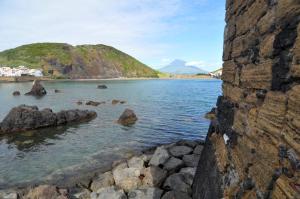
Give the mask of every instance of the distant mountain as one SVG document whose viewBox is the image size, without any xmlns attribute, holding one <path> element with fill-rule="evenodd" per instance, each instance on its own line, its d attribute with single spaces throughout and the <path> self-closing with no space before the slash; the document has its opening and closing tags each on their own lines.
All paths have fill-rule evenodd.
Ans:
<svg viewBox="0 0 300 199">
<path fill-rule="evenodd" d="M 219 68 L 221 69 L 218 69 L 209 73 L 209 75 L 213 76 L 212 77 L 220 79 L 222 75 L 222 72 L 223 68 Z"/>
<path fill-rule="evenodd" d="M 22 65 L 31 68 L 38 68 L 42 69 L 44 74 L 48 76 L 52 76 L 54 78 L 103 78 L 126 77 L 158 77 L 157 71 L 154 70 L 127 54 L 109 46 L 101 45 L 84 45 L 74 46 L 63 43 L 36 43 L 34 44 L 24 45 L 16 48 L 0 52 L 0 66 L 16 67 Z"/>
<path fill-rule="evenodd" d="M 176 59 L 178 60 L 174 60 L 173 62 L 166 66 L 158 70 L 164 73 L 175 74 L 193 75 L 196 74 L 207 74 L 208 72 L 195 66 L 191 66 L 186 64 L 188 63 L 182 60 Z"/>
</svg>

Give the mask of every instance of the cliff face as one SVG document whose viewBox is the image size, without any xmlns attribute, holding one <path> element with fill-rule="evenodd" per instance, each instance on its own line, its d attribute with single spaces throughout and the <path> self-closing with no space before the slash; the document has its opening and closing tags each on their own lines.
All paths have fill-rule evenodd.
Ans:
<svg viewBox="0 0 300 199">
<path fill-rule="evenodd" d="M 202 199 L 227 198 L 300 198 L 300 66 L 300 0 L 227 0 L 226 7 L 226 25 L 224 37 L 223 72 L 223 96 L 219 97 L 217 104 L 217 119 L 212 121 L 193 187 L 193 197 Z M 229 140 L 225 143 L 228 136 Z"/>
<path fill-rule="evenodd" d="M 15 66 L 24 65 L 30 68 L 42 68 L 46 76 L 47 74 L 57 78 L 61 77 L 64 78 L 102 78 L 125 77 L 158 77 L 157 72 L 130 56 L 112 47 L 101 45 L 86 45 L 74 46 L 62 43 L 36 43 L 22 46 L 12 49 L 0 52 L 0 65 L 9 66 Z"/>
</svg>

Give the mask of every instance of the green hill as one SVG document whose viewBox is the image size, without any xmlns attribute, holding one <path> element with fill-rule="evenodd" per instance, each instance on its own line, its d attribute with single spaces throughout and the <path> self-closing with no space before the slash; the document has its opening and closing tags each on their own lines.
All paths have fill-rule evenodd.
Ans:
<svg viewBox="0 0 300 199">
<path fill-rule="evenodd" d="M 62 43 L 38 43 L 34 44 L 25 45 L 12 49 L 0 52 L 0 66 L 6 66 L 15 67 L 21 65 L 27 66 L 29 68 L 41 68 L 46 75 L 52 76 L 55 78 L 103 78 L 126 77 L 158 77 L 157 72 L 134 58 L 112 47 L 101 45 L 84 45 L 74 46 Z"/>
</svg>

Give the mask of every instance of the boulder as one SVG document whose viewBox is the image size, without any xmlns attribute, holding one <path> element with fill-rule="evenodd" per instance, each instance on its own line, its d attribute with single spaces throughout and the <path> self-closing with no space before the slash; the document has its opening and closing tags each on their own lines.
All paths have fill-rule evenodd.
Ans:
<svg viewBox="0 0 300 199">
<path fill-rule="evenodd" d="M 184 162 L 180 159 L 173 157 L 171 157 L 164 165 L 164 169 L 168 170 L 169 171 L 174 172 L 179 169 L 184 165 Z"/>
<path fill-rule="evenodd" d="M 62 91 L 57 89 L 55 89 L 54 92 L 57 93 L 62 93 Z"/>
<path fill-rule="evenodd" d="M 181 145 L 191 147 L 191 148 L 195 148 L 198 144 L 196 141 L 188 140 L 182 140 L 178 142 L 177 145 Z"/>
<path fill-rule="evenodd" d="M 186 166 L 189 167 L 196 167 L 198 164 L 200 157 L 201 156 L 196 154 L 192 154 L 190 155 L 185 155 L 182 160 L 183 160 Z"/>
<path fill-rule="evenodd" d="M 112 105 L 115 105 L 119 103 L 121 101 L 119 100 L 113 99 L 112 101 Z"/>
<path fill-rule="evenodd" d="M 104 173 L 99 175 L 95 178 L 92 181 L 90 188 L 92 191 L 96 191 L 100 189 L 100 188 L 109 187 L 113 185 L 114 185 L 114 180 L 112 172 L 109 171 L 109 172 Z"/>
<path fill-rule="evenodd" d="M 185 174 L 185 173 L 189 174 L 193 176 L 195 176 L 196 171 L 196 167 L 184 167 L 186 168 L 182 168 L 179 173 L 181 173 Z"/>
<path fill-rule="evenodd" d="M 37 187 L 30 190 L 23 198 L 26 199 L 68 199 L 68 197 L 64 195 L 61 195 L 58 190 L 57 187 L 48 185 L 41 185 Z"/>
<path fill-rule="evenodd" d="M 105 85 L 98 85 L 97 88 L 100 89 L 107 89 L 107 86 Z"/>
<path fill-rule="evenodd" d="M 191 199 L 193 198 L 186 193 L 177 191 L 168 191 L 170 192 L 166 192 L 163 196 L 162 199 Z"/>
<path fill-rule="evenodd" d="M 189 182 L 186 178 L 184 174 L 178 173 L 177 173 L 168 177 L 165 182 L 163 186 L 164 189 L 166 190 L 170 190 L 182 192 L 186 193 L 190 195 L 192 191 Z"/>
<path fill-rule="evenodd" d="M 82 105 L 84 103 L 81 101 L 77 101 L 77 103 L 76 101 L 77 105 Z"/>
<path fill-rule="evenodd" d="M 85 103 L 87 104 L 85 105 L 92 106 L 98 106 L 102 103 L 101 102 L 89 101 Z"/>
<path fill-rule="evenodd" d="M 163 192 L 161 189 L 152 187 L 154 188 L 147 188 L 134 190 L 128 193 L 128 199 L 160 199 Z"/>
<path fill-rule="evenodd" d="M 3 199 L 18 199 L 18 194 L 16 192 L 12 191 L 0 191 L 0 198 Z"/>
<path fill-rule="evenodd" d="M 203 145 L 197 145 L 193 152 L 194 154 L 201 155 L 203 149 Z"/>
<path fill-rule="evenodd" d="M 158 167 L 154 166 L 149 166 L 151 167 L 146 168 L 142 171 L 144 178 L 143 176 L 142 182 L 143 186 L 149 187 L 148 186 L 152 187 L 154 186 L 159 187 L 165 179 L 167 175 L 167 171 L 164 170 Z"/>
<path fill-rule="evenodd" d="M 171 147 L 169 150 L 170 154 L 175 157 L 181 157 L 185 155 L 190 154 L 193 150 L 192 148 L 185 146 L 173 146 L 175 147 Z"/>
<path fill-rule="evenodd" d="M 20 96 L 21 93 L 18 91 L 14 91 L 13 94 L 13 96 Z"/>
<path fill-rule="evenodd" d="M 117 187 L 113 186 L 109 187 L 107 187 L 99 189 L 96 193 L 92 193 L 91 195 L 91 199 L 95 198 L 96 199 L 126 199 L 127 197 L 122 189 L 118 189 Z"/>
<path fill-rule="evenodd" d="M 124 101 L 120 101 L 120 104 L 125 104 L 127 102 L 123 100 Z"/>
<path fill-rule="evenodd" d="M 170 156 L 167 150 L 163 147 L 157 147 L 157 148 L 154 153 L 149 163 L 151 165 L 156 166 L 160 166 L 164 164 L 170 157 Z"/>
<path fill-rule="evenodd" d="M 136 115 L 133 110 L 129 109 L 125 109 L 125 110 L 119 118 L 118 121 L 118 123 L 124 126 L 130 126 L 135 124 L 135 123 L 138 119 Z"/>
<path fill-rule="evenodd" d="M 97 115 L 95 111 L 81 110 L 74 110 L 62 111 L 57 113 L 53 113 L 51 109 L 47 109 L 39 110 L 37 106 L 32 106 L 20 105 L 20 106 L 13 108 L 4 119 L 0 124 L 0 132 L 4 133 L 19 132 L 23 131 L 49 127 L 53 127 L 69 123 L 77 123 L 87 121 L 94 119 Z"/>
<path fill-rule="evenodd" d="M 136 168 L 121 168 L 124 166 L 119 166 L 113 170 L 113 175 L 115 182 L 116 185 L 121 188 L 127 192 L 131 190 L 136 189 L 142 184 L 140 177 L 141 173 L 141 170 Z"/>
<path fill-rule="evenodd" d="M 47 93 L 45 89 L 41 84 L 39 80 L 35 80 L 33 83 L 33 85 L 31 91 L 25 94 L 26 95 L 38 96 L 39 97 L 46 95 Z"/>
<path fill-rule="evenodd" d="M 142 157 L 133 157 L 127 161 L 128 167 L 131 168 L 136 168 L 140 169 L 144 168 L 144 161 Z"/>
</svg>

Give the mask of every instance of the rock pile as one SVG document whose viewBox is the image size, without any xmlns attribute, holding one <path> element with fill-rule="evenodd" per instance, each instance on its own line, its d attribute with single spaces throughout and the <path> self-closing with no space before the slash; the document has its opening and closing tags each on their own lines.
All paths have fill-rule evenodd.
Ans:
<svg viewBox="0 0 300 199">
<path fill-rule="evenodd" d="M 38 107 L 34 106 L 20 105 L 20 106 L 13 108 L 4 119 L 0 124 L 0 134 L 3 133 L 21 132 L 22 131 L 31 130 L 48 127 L 53 127 L 67 124 L 72 123 L 78 123 L 91 120 L 97 116 L 96 112 L 92 111 L 84 110 L 71 110 L 61 111 L 57 113 L 53 113 L 52 109 L 47 109 L 39 110 Z"/>
</svg>

